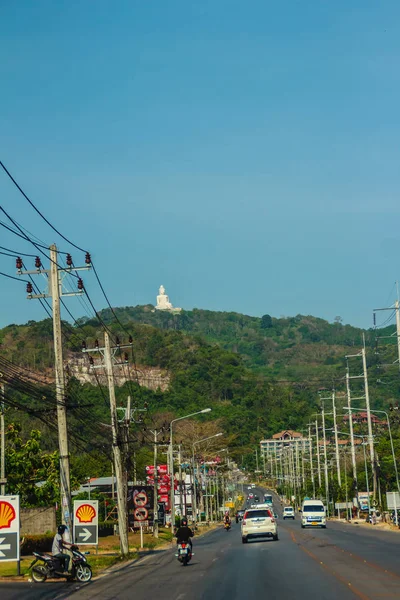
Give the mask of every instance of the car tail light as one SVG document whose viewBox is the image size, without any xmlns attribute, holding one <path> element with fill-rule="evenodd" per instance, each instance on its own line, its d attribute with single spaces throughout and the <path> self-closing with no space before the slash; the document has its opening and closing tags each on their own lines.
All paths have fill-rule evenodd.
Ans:
<svg viewBox="0 0 400 600">
<path fill-rule="evenodd" d="M 246 521 L 244 517 L 242 520 L 242 524 L 245 525 L 246 523 Z"/>
<path fill-rule="evenodd" d="M 275 523 L 275 520 L 272 516 L 271 519 L 271 523 Z"/>
<path fill-rule="evenodd" d="M 186 548 L 186 544 L 183 543 L 181 544 L 182 548 Z"/>
</svg>

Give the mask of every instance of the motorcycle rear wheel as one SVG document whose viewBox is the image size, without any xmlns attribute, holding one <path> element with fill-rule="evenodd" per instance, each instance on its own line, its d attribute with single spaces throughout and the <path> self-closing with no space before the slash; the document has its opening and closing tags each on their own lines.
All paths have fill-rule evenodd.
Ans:
<svg viewBox="0 0 400 600">
<path fill-rule="evenodd" d="M 46 567 L 40 565 L 38 566 L 33 567 L 31 573 L 33 581 L 37 583 L 42 583 L 46 581 L 47 577 L 47 571 Z"/>
<path fill-rule="evenodd" d="M 76 569 L 76 571 L 75 575 L 77 580 L 82 583 L 85 583 L 90 581 L 92 577 L 92 571 L 89 565 L 87 564 L 79 564 Z"/>
</svg>

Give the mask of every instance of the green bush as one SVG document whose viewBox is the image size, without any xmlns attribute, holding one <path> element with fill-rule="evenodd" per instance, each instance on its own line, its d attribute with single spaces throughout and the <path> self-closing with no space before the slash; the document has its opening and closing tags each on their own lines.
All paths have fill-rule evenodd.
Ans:
<svg viewBox="0 0 400 600">
<path fill-rule="evenodd" d="M 53 537 L 53 535 L 27 535 L 23 537 L 23 542 L 21 548 L 21 555 L 32 555 L 33 551 L 42 552 L 51 552 Z"/>
</svg>

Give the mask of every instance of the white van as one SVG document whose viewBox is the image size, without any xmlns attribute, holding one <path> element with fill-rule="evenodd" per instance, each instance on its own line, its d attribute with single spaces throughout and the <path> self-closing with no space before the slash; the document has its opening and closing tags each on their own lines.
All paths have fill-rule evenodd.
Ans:
<svg viewBox="0 0 400 600">
<path fill-rule="evenodd" d="M 324 505 L 322 501 L 314 499 L 310 500 L 304 500 L 302 507 L 301 522 L 301 528 L 310 527 L 317 527 L 326 528 L 326 513 Z"/>
</svg>

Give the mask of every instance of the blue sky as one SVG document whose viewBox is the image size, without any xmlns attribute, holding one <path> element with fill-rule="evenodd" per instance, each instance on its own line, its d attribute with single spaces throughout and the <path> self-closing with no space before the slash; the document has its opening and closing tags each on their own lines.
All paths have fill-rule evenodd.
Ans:
<svg viewBox="0 0 400 600">
<path fill-rule="evenodd" d="M 175 305 L 273 316 L 311 314 L 331 320 L 340 314 L 346 322 L 367 327 L 372 324 L 372 309 L 393 300 L 392 283 L 399 278 L 399 206 L 400 4 L 395 1 L 256 0 L 150 1 L 21 1 L 4 3 L 0 22 L 1 82 L 0 107 L 1 158 L 46 216 L 70 238 L 91 251 L 113 306 L 152 303 L 162 282 Z M 42 223 L 4 175 L 0 175 L 0 203 L 17 221 L 46 243 L 57 242 L 64 251 L 71 249 Z M 35 302 L 27 303 L 23 284 L 1 278 L 0 325 L 43 317 L 42 308 Z M 29 245 L 0 229 L 0 245 L 30 252 Z M 105 305 L 92 274 L 84 274 L 85 284 L 99 309 Z M 0 255 L 0 271 L 14 274 L 14 260 Z M 66 300 L 76 317 L 85 312 L 76 298 Z M 83 258 L 74 250 L 73 258 L 78 264 Z"/>
</svg>

